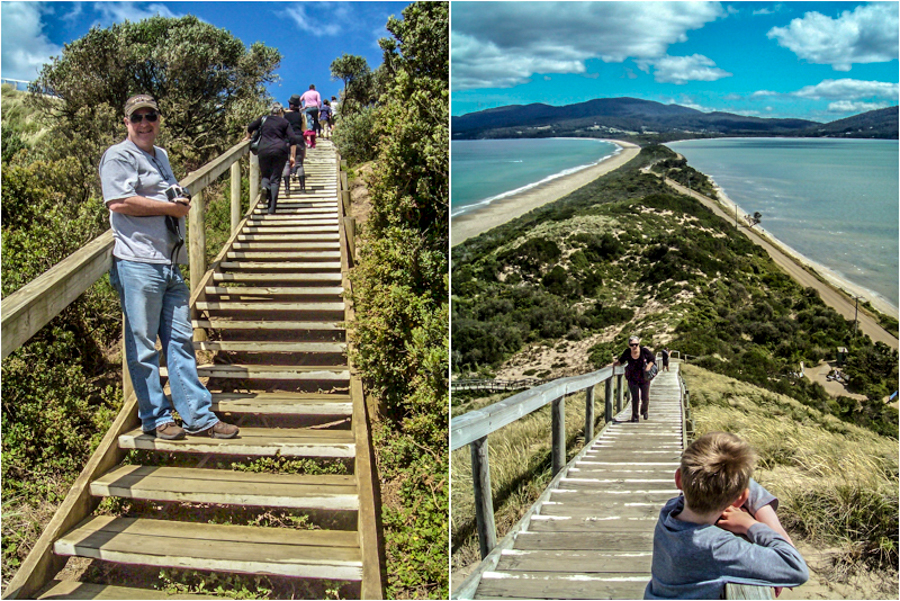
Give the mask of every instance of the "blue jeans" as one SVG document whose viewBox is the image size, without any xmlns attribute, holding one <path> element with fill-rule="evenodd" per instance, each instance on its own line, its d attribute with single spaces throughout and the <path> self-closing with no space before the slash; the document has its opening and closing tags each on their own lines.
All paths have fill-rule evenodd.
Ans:
<svg viewBox="0 0 900 601">
<path fill-rule="evenodd" d="M 318 117 L 319 111 L 318 107 L 310 107 L 305 110 L 307 121 L 306 131 L 316 131 L 315 126 L 318 122 Z"/>
<path fill-rule="evenodd" d="M 192 340 L 192 329 L 189 311 L 189 291 L 177 265 L 162 265 L 122 260 L 114 257 L 110 273 L 110 282 L 118 292 L 125 316 L 125 344 L 127 364 L 137 398 L 142 428 L 145 432 L 151 432 L 161 425 L 174 421 L 171 407 L 164 393 L 159 374 L 159 353 L 156 349 L 157 335 L 161 341 L 167 363 L 172 403 L 182 419 L 185 431 L 195 433 L 213 426 L 219 421 L 211 409 L 211 394 L 199 380 Z"/>
</svg>

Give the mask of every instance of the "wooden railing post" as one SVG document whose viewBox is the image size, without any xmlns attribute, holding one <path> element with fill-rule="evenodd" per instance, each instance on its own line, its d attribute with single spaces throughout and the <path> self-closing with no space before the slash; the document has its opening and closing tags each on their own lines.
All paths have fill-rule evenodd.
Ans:
<svg viewBox="0 0 900 601">
<path fill-rule="evenodd" d="M 585 421 L 585 444 L 586 444 L 593 439 L 595 414 L 594 407 L 594 386 L 592 385 L 586 389 Z"/>
<path fill-rule="evenodd" d="M 257 155 L 251 153 L 250 156 L 249 185 L 250 205 L 252 206 L 256 199 L 259 193 L 260 181 L 260 173 L 258 157 Z"/>
<path fill-rule="evenodd" d="M 616 375 L 616 413 L 621 412 L 623 405 L 624 388 L 623 383 L 623 374 Z"/>
<path fill-rule="evenodd" d="M 234 233 L 237 229 L 242 218 L 241 209 L 241 168 L 240 161 L 238 160 L 231 165 L 231 232 Z"/>
<path fill-rule="evenodd" d="M 471 442 L 470 446 L 472 466 L 472 474 L 476 513 L 476 520 L 480 551 L 483 560 L 496 545 L 496 532 L 491 488 L 487 436 Z"/>
<path fill-rule="evenodd" d="M 206 248 L 205 211 L 203 190 L 201 189 L 193 192 L 189 217 L 190 221 L 189 252 L 191 291 L 193 292 L 200 283 L 206 270 Z"/>
<path fill-rule="evenodd" d="M 613 410 L 613 383 L 612 378 L 605 381 L 605 394 L 604 398 L 605 402 L 605 415 L 604 417 L 606 424 L 612 421 L 614 415 Z"/>
<path fill-rule="evenodd" d="M 552 475 L 555 476 L 565 466 L 566 452 L 565 419 L 565 396 L 553 400 L 552 405 Z"/>
</svg>

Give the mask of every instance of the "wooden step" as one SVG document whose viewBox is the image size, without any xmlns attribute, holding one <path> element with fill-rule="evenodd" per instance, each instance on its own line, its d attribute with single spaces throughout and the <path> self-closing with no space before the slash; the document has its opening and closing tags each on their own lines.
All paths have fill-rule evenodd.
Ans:
<svg viewBox="0 0 900 601">
<path fill-rule="evenodd" d="M 194 320 L 192 324 L 194 328 L 199 328 L 221 330 L 241 330 L 245 329 L 256 330 L 287 330 L 310 331 L 331 331 L 339 333 L 344 332 L 344 326 L 336 322 L 263 321 L 231 320 L 215 317 L 207 319 Z"/>
<path fill-rule="evenodd" d="M 361 580 L 362 562 L 355 531 L 312 530 L 207 524 L 102 516 L 88 519 L 55 543 L 54 549 L 58 555 L 74 555 L 130 564 L 245 573 L 263 573 L 297 577 L 354 580 Z"/>
<path fill-rule="evenodd" d="M 206 301 L 197 301 L 195 305 L 196 309 L 204 311 L 214 310 L 229 311 L 243 311 L 264 312 L 281 311 L 304 312 L 334 312 L 343 313 L 345 309 L 344 302 L 320 303 L 279 303 L 262 301 L 252 302 L 228 302 Z"/>
<path fill-rule="evenodd" d="M 293 252 L 289 251 L 229 251 L 226 256 L 227 259 L 265 260 L 282 261 L 294 259 L 300 261 L 329 260 L 340 260 L 340 251 L 297 251 Z"/>
<path fill-rule="evenodd" d="M 225 364 L 221 365 L 204 365 L 198 367 L 198 372 L 201 377 L 256 379 L 294 380 L 310 380 L 345 381 L 349 380 L 349 368 L 345 366 L 281 366 L 234 364 Z"/>
<path fill-rule="evenodd" d="M 244 227 L 248 230 L 254 228 L 262 230 L 277 230 L 283 228 L 297 228 L 308 227 L 306 228 L 338 225 L 338 219 L 336 216 L 328 218 L 306 218 L 287 221 L 274 221 L 263 219 L 253 220 Z"/>
<path fill-rule="evenodd" d="M 119 600 L 125 599 L 138 601 L 142 600 L 203 599 L 221 599 L 221 597 L 182 593 L 174 595 L 159 590 L 119 586 L 85 583 L 72 580 L 53 580 L 37 594 L 37 599 L 58 600 L 68 599 L 77 600 L 87 600 L 92 599 L 104 601 Z"/>
<path fill-rule="evenodd" d="M 331 250 L 340 248 L 340 242 L 337 240 L 332 241 L 304 242 L 286 242 L 273 240 L 270 241 L 236 242 L 232 244 L 232 249 L 236 251 L 283 250 Z"/>
<path fill-rule="evenodd" d="M 238 235 L 237 241 L 242 242 L 278 242 L 283 243 L 306 242 L 320 241 L 327 242 L 340 241 L 338 230 L 327 232 L 315 233 L 279 234 L 248 234 L 242 233 Z"/>
<path fill-rule="evenodd" d="M 342 274 L 333 272 L 295 273 L 251 273 L 239 272 L 227 273 L 215 272 L 213 275 L 213 282 L 254 282 L 277 281 L 316 282 L 329 283 L 342 282 Z"/>
<path fill-rule="evenodd" d="M 339 296 L 344 292 L 343 287 L 246 287 L 241 286 L 223 287 L 207 286 L 204 290 L 207 295 L 234 296 Z"/>
<path fill-rule="evenodd" d="M 339 232 L 339 225 L 322 225 L 320 226 L 296 226 L 268 227 L 246 226 L 242 228 L 241 233 L 244 234 L 310 234 L 335 233 Z"/>
<path fill-rule="evenodd" d="M 265 353 L 280 352 L 311 353 L 346 353 L 346 343 L 330 342 L 280 342 L 258 341 L 194 341 L 194 350 L 218 351 L 267 352 Z"/>
<path fill-rule="evenodd" d="M 356 511 L 359 507 L 357 488 L 353 476 L 337 475 L 319 475 L 269 474 L 227 470 L 125 465 L 113 470 L 91 483 L 91 494 L 95 496 L 110 496 L 134 499 L 274 507 L 285 508 Z"/>
<path fill-rule="evenodd" d="M 213 411 L 237 414 L 288 415 L 317 415 L 351 416 L 352 412 L 352 403 L 349 395 L 343 394 L 281 392 L 251 392 L 249 393 L 212 393 L 212 407 Z"/>
<path fill-rule="evenodd" d="M 144 433 L 139 429 L 120 435 L 119 440 L 119 448 L 224 455 L 307 457 L 348 458 L 355 456 L 355 446 L 352 433 L 348 430 L 301 428 L 297 429 L 277 428 L 257 428 L 241 427 L 238 438 L 225 440 L 202 436 L 188 436 L 181 440 L 163 440 Z"/>
<path fill-rule="evenodd" d="M 308 270 L 321 270 L 325 269 L 340 270 L 341 266 L 340 262 L 323 261 L 301 262 L 266 262 L 242 261 L 238 262 L 224 261 L 219 265 L 221 269 L 273 270 L 280 270 L 280 269 L 297 271 Z"/>
</svg>

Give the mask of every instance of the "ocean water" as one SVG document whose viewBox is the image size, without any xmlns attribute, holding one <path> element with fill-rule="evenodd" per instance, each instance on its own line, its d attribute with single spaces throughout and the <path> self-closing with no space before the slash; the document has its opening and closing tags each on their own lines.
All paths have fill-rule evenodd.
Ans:
<svg viewBox="0 0 900 601">
<path fill-rule="evenodd" d="M 898 167 L 898 142 L 893 140 L 790 139 L 780 138 L 732 138 L 674 142 L 665 144 L 686 157 L 690 165 L 711 177 L 744 212 L 752 214 L 758 210 L 762 215 L 761 226 L 782 242 L 808 258 L 830 269 L 854 284 L 876 293 L 896 308 L 898 304 L 898 206 L 900 174 Z"/>
<path fill-rule="evenodd" d="M 618 145 L 602 140 L 562 138 L 543 139 L 521 139 L 451 141 L 451 216 L 455 217 L 491 202 L 536 186 L 542 183 L 594 165 L 622 151 Z"/>
</svg>

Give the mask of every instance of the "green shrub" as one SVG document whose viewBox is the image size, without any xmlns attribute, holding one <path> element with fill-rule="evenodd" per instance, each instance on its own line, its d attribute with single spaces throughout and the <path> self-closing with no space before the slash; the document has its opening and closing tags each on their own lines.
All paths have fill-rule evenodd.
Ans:
<svg viewBox="0 0 900 601">
<path fill-rule="evenodd" d="M 377 157 L 379 136 L 384 133 L 378 130 L 380 119 L 380 110 L 375 107 L 364 107 L 357 111 L 347 116 L 339 114 L 334 131 L 333 140 L 343 158 L 347 160 L 349 164 L 359 164 L 373 160 Z"/>
</svg>

